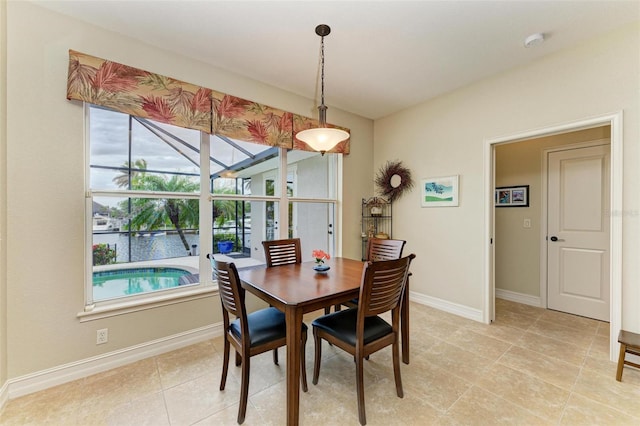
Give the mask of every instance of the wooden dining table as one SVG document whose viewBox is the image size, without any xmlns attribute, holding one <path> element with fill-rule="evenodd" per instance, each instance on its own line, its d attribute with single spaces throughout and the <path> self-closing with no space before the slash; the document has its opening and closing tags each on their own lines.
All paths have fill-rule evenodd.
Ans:
<svg viewBox="0 0 640 426">
<path fill-rule="evenodd" d="M 286 385 L 287 391 L 287 425 L 299 425 L 300 377 L 300 359 L 301 327 L 303 314 L 330 306 L 334 306 L 358 297 L 365 262 L 345 258 L 335 257 L 325 263 L 331 268 L 322 274 L 312 269 L 316 262 L 308 262 L 272 267 L 261 266 L 238 270 L 243 288 L 286 314 L 287 356 Z M 403 355 L 406 347 L 407 358 L 404 363 L 408 363 L 408 327 L 405 335 L 403 331 Z M 408 310 L 404 308 L 403 319 L 403 327 L 408 326 Z M 403 301 L 403 306 L 409 304 Z"/>
</svg>

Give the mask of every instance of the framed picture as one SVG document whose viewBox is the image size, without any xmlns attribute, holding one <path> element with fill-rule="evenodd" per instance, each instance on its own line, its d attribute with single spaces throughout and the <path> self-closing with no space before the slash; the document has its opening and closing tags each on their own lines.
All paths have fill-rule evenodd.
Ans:
<svg viewBox="0 0 640 426">
<path fill-rule="evenodd" d="M 495 207 L 529 207 L 529 185 L 519 185 L 521 186 L 497 187 L 495 190 Z"/>
<path fill-rule="evenodd" d="M 421 207 L 435 207 L 458 206 L 458 175 L 452 176 L 421 179 Z"/>
</svg>

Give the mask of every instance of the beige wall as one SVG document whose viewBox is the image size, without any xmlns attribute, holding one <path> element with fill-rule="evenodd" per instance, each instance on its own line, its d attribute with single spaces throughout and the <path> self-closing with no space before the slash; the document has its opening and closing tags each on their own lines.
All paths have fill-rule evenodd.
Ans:
<svg viewBox="0 0 640 426">
<path fill-rule="evenodd" d="M 84 166 L 83 109 L 80 103 L 66 100 L 68 48 L 76 50 L 208 87 L 300 114 L 315 115 L 312 101 L 211 67 L 203 63 L 175 55 L 54 13 L 25 2 L 10 2 L 7 7 L 7 56 L 2 61 L 8 68 L 7 107 L 7 160 L 6 169 L 7 247 L 2 252 L 6 259 L 7 277 L 6 284 L 7 306 L 0 305 L 0 343 L 5 323 L 7 327 L 7 346 L 0 344 L 0 358 L 8 363 L 4 377 L 9 379 L 206 326 L 221 320 L 217 296 L 80 324 L 75 315 L 83 308 L 84 266 Z M 370 192 L 372 173 L 362 172 L 371 169 L 373 126 L 369 120 L 330 107 L 328 121 L 351 128 L 352 134 L 352 154 L 344 158 L 344 229 L 343 254 L 356 259 L 360 255 L 358 230 L 361 197 Z M 99 346 L 95 344 L 96 329 L 109 327 L 109 344 Z"/>
<path fill-rule="evenodd" d="M 551 147 L 610 138 L 610 126 L 521 141 L 496 147 L 496 186 L 529 185 L 529 207 L 505 208 L 495 208 L 495 284 L 496 288 L 526 295 L 540 296 L 540 257 L 542 240 L 541 235 L 541 220 L 543 151 Z M 531 228 L 522 228 L 525 217 L 531 220 Z"/>
<path fill-rule="evenodd" d="M 436 208 L 420 208 L 418 187 L 394 204 L 394 237 L 407 239 L 406 253 L 415 252 L 418 258 L 412 265 L 412 290 L 424 296 L 478 311 L 483 309 L 485 289 L 485 252 L 489 244 L 484 237 L 485 220 L 484 177 L 485 170 L 484 149 L 486 141 L 612 113 L 623 110 L 624 169 L 623 216 L 622 326 L 640 332 L 640 261 L 639 196 L 640 179 L 639 126 L 639 27 L 637 23 L 567 51 L 548 56 L 527 66 L 500 74 L 377 121 L 374 126 L 374 171 L 388 159 L 400 158 L 418 179 L 435 176 L 460 175 L 460 207 Z"/>
<path fill-rule="evenodd" d="M 7 288 L 6 271 L 6 235 L 7 231 L 6 220 L 6 172 L 7 168 L 6 157 L 6 149 L 7 145 L 6 132 L 6 96 L 0 96 L 0 389 L 7 379 L 7 313 L 6 292 Z M 0 93 L 6 93 L 7 86 L 6 75 L 6 66 L 7 62 L 6 49 L 6 3 L 4 0 L 0 2 Z"/>
</svg>

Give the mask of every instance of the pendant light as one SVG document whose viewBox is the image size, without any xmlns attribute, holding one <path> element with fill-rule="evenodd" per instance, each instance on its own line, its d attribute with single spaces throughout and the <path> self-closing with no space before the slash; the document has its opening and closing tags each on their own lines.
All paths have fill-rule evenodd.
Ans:
<svg viewBox="0 0 640 426">
<path fill-rule="evenodd" d="M 328 25 L 322 24 L 316 27 L 315 31 L 317 35 L 321 37 L 321 103 L 318 107 L 319 113 L 319 127 L 301 131 L 296 134 L 296 138 L 322 154 L 330 150 L 342 141 L 347 140 L 350 136 L 348 132 L 334 128 L 326 127 L 326 112 L 327 108 L 324 104 L 324 37 L 330 34 L 331 29 Z"/>
</svg>

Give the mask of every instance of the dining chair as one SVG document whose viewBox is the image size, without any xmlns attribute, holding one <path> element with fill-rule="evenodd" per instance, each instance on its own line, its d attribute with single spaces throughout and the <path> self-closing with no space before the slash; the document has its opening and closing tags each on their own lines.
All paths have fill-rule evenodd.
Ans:
<svg viewBox="0 0 640 426">
<path fill-rule="evenodd" d="M 245 291 L 242 287 L 235 264 L 216 260 L 213 255 L 209 255 L 213 271 L 218 283 L 220 298 L 222 306 L 223 322 L 225 332 L 222 376 L 220 386 L 221 391 L 225 389 L 231 345 L 236 350 L 236 366 L 239 358 L 241 367 L 241 386 L 240 403 L 237 420 L 238 424 L 242 424 L 245 418 L 248 395 L 250 368 L 250 357 L 272 350 L 276 352 L 278 348 L 286 345 L 286 327 L 285 314 L 274 307 L 265 308 L 248 314 L 245 305 Z M 307 326 L 303 322 L 301 334 L 301 384 L 304 392 L 308 391 L 305 366 L 305 348 L 307 337 Z M 235 320 L 231 320 L 230 315 L 235 315 Z M 277 364 L 277 356 L 274 356 L 274 363 Z"/>
<path fill-rule="evenodd" d="M 393 260 L 401 258 L 406 241 L 397 239 L 382 239 L 372 238 L 368 240 L 367 251 L 367 256 L 366 260 L 369 261 Z"/>
<path fill-rule="evenodd" d="M 399 339 L 400 303 L 405 287 L 411 262 L 415 257 L 414 253 L 409 256 L 395 260 L 367 262 L 364 269 L 360 287 L 358 307 L 339 311 L 316 318 L 312 323 L 315 347 L 314 371 L 312 381 L 315 386 L 318 382 L 321 360 L 321 338 L 354 356 L 356 364 L 356 378 L 359 420 L 362 425 L 366 424 L 364 393 L 364 359 L 373 353 L 387 346 L 392 345 L 393 365 L 397 396 L 403 398 L 403 392 L 400 371 Z M 391 324 L 378 316 L 391 310 Z"/>
<path fill-rule="evenodd" d="M 367 245 L 367 258 L 364 260 L 374 262 L 379 261 L 401 259 L 403 250 L 406 240 L 391 239 L 387 239 L 369 238 Z M 341 304 L 349 307 L 357 307 L 358 299 L 353 299 Z M 341 305 L 336 305 L 335 310 L 337 311 L 341 309 Z"/>
<path fill-rule="evenodd" d="M 279 266 L 289 264 L 302 263 L 302 258 L 300 240 L 299 238 L 293 238 L 291 239 L 285 239 L 266 241 L 262 241 L 266 259 L 267 266 L 270 267 Z"/>
</svg>

